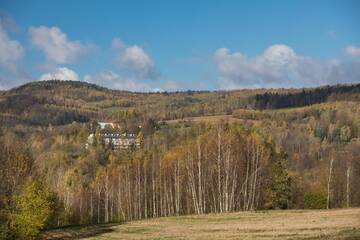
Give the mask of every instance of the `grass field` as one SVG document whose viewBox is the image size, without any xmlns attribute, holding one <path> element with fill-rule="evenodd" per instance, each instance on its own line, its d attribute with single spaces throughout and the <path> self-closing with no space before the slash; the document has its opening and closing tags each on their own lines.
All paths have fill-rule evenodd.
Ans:
<svg viewBox="0 0 360 240">
<path fill-rule="evenodd" d="M 309 239 L 313 240 L 318 239 L 360 239 L 360 208 L 354 208 L 352 209 L 322 210 L 292 210 L 274 211 L 246 212 L 219 214 L 196 215 L 173 217 L 160 218 L 136 221 L 131 222 L 118 225 L 104 225 L 63 229 L 49 232 L 46 235 L 47 239 L 99 239 L 103 240 L 108 239 L 149 239 L 153 240 L 168 239 L 202 239 L 206 240 L 213 239 Z"/>
</svg>

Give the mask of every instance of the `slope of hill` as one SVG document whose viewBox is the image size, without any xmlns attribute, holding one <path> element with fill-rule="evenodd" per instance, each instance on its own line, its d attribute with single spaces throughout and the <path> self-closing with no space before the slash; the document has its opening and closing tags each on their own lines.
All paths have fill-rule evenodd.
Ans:
<svg viewBox="0 0 360 240">
<path fill-rule="evenodd" d="M 197 91 L 150 93 L 139 93 L 106 89 L 97 85 L 76 81 L 43 81 L 29 83 L 8 91 L 0 92 L 0 122 L 9 124 L 20 123 L 35 125 L 61 125 L 70 123 L 74 121 L 81 122 L 87 122 L 92 119 L 97 119 L 118 121 L 121 115 L 131 112 L 140 117 L 146 117 L 158 120 L 165 120 L 180 119 L 186 117 L 211 116 L 215 115 L 230 114 L 235 110 L 240 108 L 255 109 L 295 107 L 336 100 L 354 100 L 359 101 L 360 91 L 360 85 L 341 85 L 311 89 L 269 89 L 222 91 Z"/>
<path fill-rule="evenodd" d="M 312 89 L 268 89 L 206 92 L 138 93 L 111 90 L 81 82 L 48 81 L 32 83 L 0 93 L 0 167 L 0 232 L 9 226 L 11 231 L 15 232 L 32 225 L 32 217 L 38 215 L 37 207 L 48 213 L 46 227 L 53 228 L 76 224 L 88 224 L 118 222 L 182 215 L 272 209 L 337 208 L 360 206 L 360 192 L 356 184 L 360 177 L 360 115 L 359 86 L 337 86 Z M 114 151 L 112 144 L 106 144 L 99 128 L 92 120 L 115 120 L 120 128 L 105 130 L 123 133 L 135 133 L 141 147 Z M 257 107 L 257 99 L 267 98 L 265 107 Z M 93 143 L 86 145 L 90 133 L 94 133 Z M 289 102 L 283 106 L 278 105 L 279 98 Z M 33 227 L 37 235 L 43 224 Z M 303 101 L 301 97 L 309 96 L 310 101 Z M 29 195 L 34 198 L 38 201 L 29 201 Z M 20 206 L 17 199 L 23 199 Z M 124 231 L 120 228 L 114 231 Z"/>
<path fill-rule="evenodd" d="M 197 92 L 193 91 L 169 93 L 136 93 L 121 91 L 110 90 L 90 84 L 82 82 L 66 81 L 47 81 L 30 83 L 15 89 L 5 92 L 0 95 L 0 113 L 4 116 L 16 118 L 26 123 L 42 125 L 53 124 L 61 124 L 70 123 L 75 120 L 84 120 L 93 118 L 98 119 L 114 119 L 119 111 L 130 110 L 136 110 L 139 114 L 151 116 L 156 119 L 171 119 L 180 118 L 184 116 L 190 116 L 211 115 L 231 111 L 231 109 L 247 106 L 252 103 L 245 101 L 253 94 L 246 91 L 232 92 Z M 259 93 L 264 92 L 260 90 L 254 92 Z M 41 122 L 39 118 L 43 119 Z"/>
</svg>

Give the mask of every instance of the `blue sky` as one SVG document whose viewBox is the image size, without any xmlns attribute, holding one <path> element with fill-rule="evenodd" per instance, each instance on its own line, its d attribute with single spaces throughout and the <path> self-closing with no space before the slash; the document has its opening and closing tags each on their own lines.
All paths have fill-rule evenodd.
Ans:
<svg viewBox="0 0 360 240">
<path fill-rule="evenodd" d="M 140 91 L 202 89 L 209 90 L 266 87 L 299 87 L 352 82 L 360 82 L 360 1 L 209 1 L 59 1 L 33 1 L 1 0 L 0 8 L 0 89 L 7 89 L 29 81 L 53 79 L 73 79 L 91 82 L 112 88 Z"/>
</svg>

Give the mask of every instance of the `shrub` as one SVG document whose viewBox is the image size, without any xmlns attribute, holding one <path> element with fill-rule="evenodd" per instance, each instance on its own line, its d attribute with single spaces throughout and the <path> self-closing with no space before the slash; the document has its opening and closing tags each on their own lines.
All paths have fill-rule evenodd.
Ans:
<svg viewBox="0 0 360 240">
<path fill-rule="evenodd" d="M 33 239 L 37 237 L 40 231 L 46 227 L 46 225 L 52 217 L 54 213 L 54 209 L 56 208 L 54 199 L 53 195 L 44 188 L 40 183 L 36 182 L 28 182 L 25 186 L 21 194 L 15 199 L 16 203 L 16 210 L 10 217 L 10 224 L 11 232 L 15 238 L 20 239 Z"/>
<path fill-rule="evenodd" d="M 304 196 L 304 207 L 308 209 L 325 209 L 327 201 L 326 194 L 322 192 L 306 192 Z"/>
</svg>

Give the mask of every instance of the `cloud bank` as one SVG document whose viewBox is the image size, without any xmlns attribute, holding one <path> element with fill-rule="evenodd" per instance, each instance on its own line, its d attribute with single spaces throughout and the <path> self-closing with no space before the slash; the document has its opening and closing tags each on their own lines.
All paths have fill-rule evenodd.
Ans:
<svg viewBox="0 0 360 240">
<path fill-rule="evenodd" d="M 239 52 L 231 53 L 229 49 L 221 48 L 216 50 L 214 56 L 215 61 L 219 74 L 218 84 L 221 89 L 250 88 L 269 87 L 304 87 L 324 85 L 329 84 L 358 82 L 360 78 L 360 66 L 359 62 L 347 62 L 338 60 L 324 61 L 317 60 L 313 58 L 299 55 L 289 46 L 282 44 L 278 44 L 270 46 L 261 55 L 253 57 L 249 57 Z M 357 52 L 352 49 L 351 53 Z"/>
<path fill-rule="evenodd" d="M 91 83 L 97 84 L 112 89 L 131 91 L 138 92 L 154 92 L 173 91 L 178 88 L 177 83 L 171 80 L 165 81 L 161 83 L 155 83 L 155 82 L 148 83 L 142 82 L 136 79 L 134 79 L 123 77 L 116 73 L 110 70 L 101 71 L 94 75 L 84 75 L 84 81 Z M 162 86 L 160 87 L 157 85 L 159 84 Z"/>
<path fill-rule="evenodd" d="M 89 75 L 85 75 L 84 80 L 84 81 L 97 84 L 113 89 L 132 91 L 141 92 L 148 92 L 152 91 L 152 89 L 148 84 L 139 82 L 135 80 L 122 77 L 116 73 L 112 71 L 108 70 L 104 70 L 94 75 L 95 76 Z"/>
</svg>

